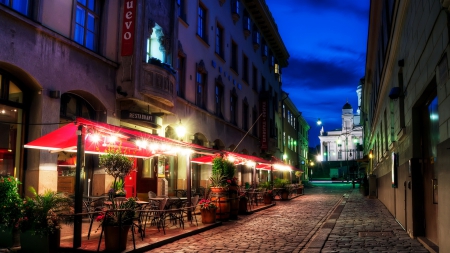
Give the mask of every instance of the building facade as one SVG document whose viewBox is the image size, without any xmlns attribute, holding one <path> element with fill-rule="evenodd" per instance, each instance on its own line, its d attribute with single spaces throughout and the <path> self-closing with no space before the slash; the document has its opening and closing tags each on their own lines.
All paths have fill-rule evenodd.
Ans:
<svg viewBox="0 0 450 253">
<path fill-rule="evenodd" d="M 365 80 L 363 91 L 362 119 L 364 123 L 364 152 L 371 157 L 369 171 L 372 175 L 370 195 L 378 197 L 411 237 L 416 237 L 433 252 L 437 249 L 441 252 L 450 252 L 450 243 L 446 238 L 450 231 L 449 204 L 448 194 L 450 190 L 448 182 L 450 178 L 448 149 L 450 141 L 448 123 L 450 118 L 448 114 L 449 102 L 448 56 L 449 44 L 449 2 L 436 0 L 392 1 L 371 1 Z"/>
<path fill-rule="evenodd" d="M 273 156 L 282 159 L 280 136 L 283 122 L 281 104 L 282 95 L 281 70 L 288 65 L 289 56 L 268 8 L 263 0 L 243 1 L 231 0 L 209 1 L 170 1 L 128 0 L 117 2 L 93 0 L 83 1 L 40 1 L 22 0 L 0 4 L 0 48 L 0 60 L 2 127 L 9 134 L 2 138 L 2 175 L 13 175 L 25 183 L 23 189 L 33 186 L 40 192 L 47 189 L 73 192 L 76 155 L 63 150 L 50 152 L 44 150 L 24 149 L 23 145 L 80 117 L 216 149 L 269 158 Z M 156 156 L 136 160 L 136 172 L 129 184 L 133 185 L 132 192 L 136 195 L 158 190 L 162 179 L 166 180 L 170 190 L 186 187 L 188 161 L 174 156 Z M 112 181 L 98 165 L 98 155 L 86 154 L 84 168 L 85 178 L 84 191 L 90 190 L 91 194 L 98 195 L 108 191 Z M 201 165 L 192 165 L 192 187 L 206 186 L 210 172 Z M 242 184 L 251 181 L 251 168 L 240 164 L 237 176 Z M 257 181 L 268 180 L 270 172 L 258 172 Z M 176 133 L 181 126 L 186 129 L 184 134 Z"/>
</svg>

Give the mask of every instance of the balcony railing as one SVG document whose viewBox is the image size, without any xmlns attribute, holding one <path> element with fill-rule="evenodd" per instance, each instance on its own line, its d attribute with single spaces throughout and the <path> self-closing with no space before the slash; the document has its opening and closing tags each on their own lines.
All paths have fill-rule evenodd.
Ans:
<svg viewBox="0 0 450 253">
<path fill-rule="evenodd" d="M 166 105 L 170 106 L 174 106 L 174 101 L 176 98 L 175 90 L 174 89 L 176 82 L 173 70 L 170 68 L 166 68 L 152 64 L 144 64 L 141 79 L 141 83 L 139 91 L 144 95 L 150 98 L 158 101 Z"/>
</svg>

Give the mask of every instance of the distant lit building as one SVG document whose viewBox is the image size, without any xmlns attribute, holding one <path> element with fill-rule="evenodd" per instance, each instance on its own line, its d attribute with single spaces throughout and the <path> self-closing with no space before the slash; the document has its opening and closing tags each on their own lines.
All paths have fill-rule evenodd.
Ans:
<svg viewBox="0 0 450 253">
<path fill-rule="evenodd" d="M 361 94 L 362 84 L 360 83 L 357 88 L 358 104 L 358 108 L 355 113 L 352 106 L 348 102 L 343 105 L 341 119 L 342 117 L 342 128 L 329 131 L 325 131 L 323 126 L 320 132 L 320 159 L 323 161 L 339 161 L 343 162 L 354 161 L 363 157 L 363 151 L 362 146 L 363 140 L 362 136 L 363 128 L 360 123 L 360 112 L 359 107 L 361 99 Z M 342 163 L 341 167 L 348 167 L 348 163 Z"/>
</svg>

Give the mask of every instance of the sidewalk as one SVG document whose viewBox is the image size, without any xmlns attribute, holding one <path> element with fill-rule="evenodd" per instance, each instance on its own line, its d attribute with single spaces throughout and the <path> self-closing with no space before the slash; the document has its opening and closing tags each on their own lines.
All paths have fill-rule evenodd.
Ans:
<svg viewBox="0 0 450 253">
<path fill-rule="evenodd" d="M 329 253 L 334 252 L 428 252 L 428 250 L 424 247 L 415 239 L 410 238 L 383 204 L 377 199 L 370 199 L 362 195 L 358 189 L 354 189 L 348 194 L 344 194 L 342 201 L 334 210 L 309 243 L 303 252 L 325 252 Z"/>
</svg>

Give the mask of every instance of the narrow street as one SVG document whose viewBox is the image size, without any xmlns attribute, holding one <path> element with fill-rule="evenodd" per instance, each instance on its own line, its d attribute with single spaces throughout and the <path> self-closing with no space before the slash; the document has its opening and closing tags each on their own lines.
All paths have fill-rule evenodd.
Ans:
<svg viewBox="0 0 450 253">
<path fill-rule="evenodd" d="M 290 201 L 278 201 L 276 206 L 248 216 L 240 216 L 240 220 L 225 222 L 221 226 L 155 249 L 150 252 L 370 252 L 428 252 L 417 240 L 411 239 L 388 212 L 386 208 L 376 199 L 369 200 L 361 196 L 358 189 L 353 190 L 351 184 L 322 184 L 314 188 L 306 188 L 306 194 Z M 386 233 L 375 234 L 374 232 L 386 231 Z M 372 233 L 359 233 L 367 230 Z M 368 207 L 362 203 L 368 203 Z M 347 213 L 353 215 L 348 217 Z"/>
</svg>

